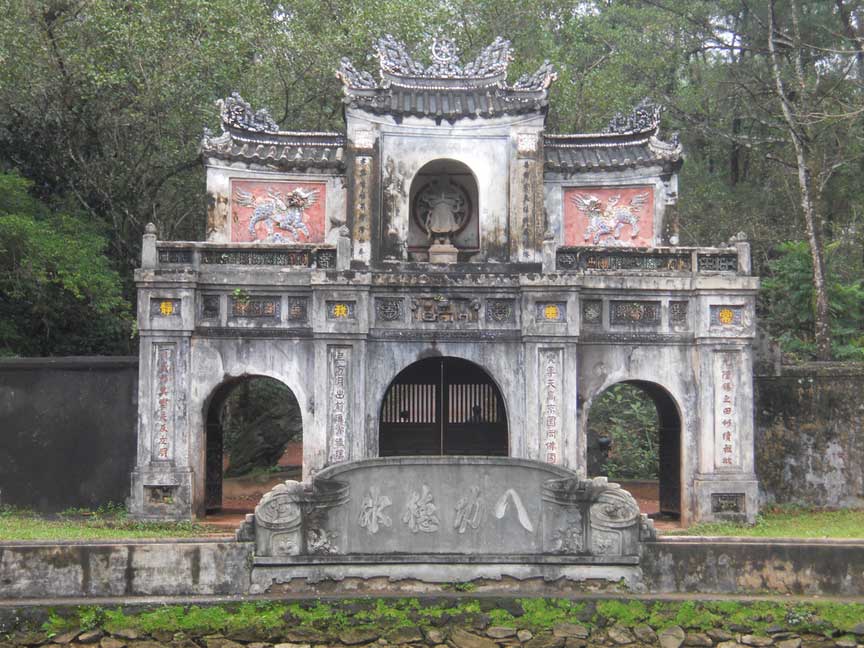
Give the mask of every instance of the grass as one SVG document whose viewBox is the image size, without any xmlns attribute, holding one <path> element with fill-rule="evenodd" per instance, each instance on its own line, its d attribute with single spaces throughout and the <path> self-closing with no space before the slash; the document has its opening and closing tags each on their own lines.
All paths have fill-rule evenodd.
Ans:
<svg viewBox="0 0 864 648">
<path fill-rule="evenodd" d="M 864 509 L 826 510 L 815 510 L 796 507 L 776 507 L 764 510 L 758 517 L 755 525 L 751 525 L 721 522 L 697 524 L 685 529 L 664 531 L 664 535 L 740 536 L 748 537 L 795 538 L 864 538 Z"/>
<path fill-rule="evenodd" d="M 215 532 L 212 527 L 190 522 L 166 523 L 144 522 L 129 519 L 124 508 L 109 504 L 94 511 L 83 509 L 69 509 L 58 514 L 41 515 L 28 510 L 0 507 L 0 541 L 50 541 L 183 538 L 211 535 Z"/>
<path fill-rule="evenodd" d="M 290 630 L 302 629 L 316 631 L 324 637 L 335 636 L 345 629 L 371 629 L 385 633 L 406 626 L 434 627 L 440 625 L 444 613 L 458 625 L 469 627 L 484 615 L 480 601 L 469 598 L 449 601 L 377 598 L 329 602 L 318 600 L 290 603 L 272 601 L 246 602 L 238 605 L 190 606 L 173 605 L 134 611 L 87 606 L 62 612 L 52 611 L 39 629 L 53 636 L 74 628 L 87 629 L 101 628 L 111 631 L 128 628 L 150 633 L 157 631 L 181 632 L 196 635 L 239 632 L 268 638 Z M 736 625 L 748 626 L 755 634 L 764 634 L 769 626 L 780 623 L 793 632 L 831 635 L 834 631 L 849 632 L 864 616 L 864 604 L 857 603 L 764 601 L 747 603 L 732 601 L 705 601 L 663 602 L 615 600 L 592 602 L 542 598 L 522 598 L 517 601 L 525 612 L 516 617 L 502 609 L 485 610 L 488 623 L 545 632 L 561 622 L 579 623 L 589 629 L 603 628 L 615 622 L 630 628 L 647 622 L 657 631 L 677 625 L 687 630 L 730 629 Z"/>
</svg>

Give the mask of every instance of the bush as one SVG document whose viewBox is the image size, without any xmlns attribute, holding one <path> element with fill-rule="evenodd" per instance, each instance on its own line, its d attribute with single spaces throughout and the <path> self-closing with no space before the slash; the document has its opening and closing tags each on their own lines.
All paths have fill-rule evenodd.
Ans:
<svg viewBox="0 0 864 648">
<path fill-rule="evenodd" d="M 588 421 L 589 453 L 593 451 L 594 457 L 589 457 L 589 474 L 602 474 L 614 479 L 657 479 L 659 474 L 659 423 L 655 404 L 643 390 L 633 385 L 623 383 L 614 385 L 601 394 L 593 403 L 589 412 Z M 602 439 L 609 439 L 608 454 L 602 459 Z"/>
<path fill-rule="evenodd" d="M 769 332 L 780 344 L 783 351 L 794 359 L 807 360 L 815 357 L 814 327 L 815 295 L 812 280 L 812 261 L 807 243 L 802 241 L 785 242 L 779 246 L 780 256 L 768 262 L 769 276 L 762 280 L 762 318 Z M 835 254 L 840 243 L 832 243 L 826 247 L 826 277 L 831 321 L 832 353 L 836 360 L 864 360 L 864 282 L 859 278 L 844 280 L 835 264 L 845 256 Z"/>
</svg>

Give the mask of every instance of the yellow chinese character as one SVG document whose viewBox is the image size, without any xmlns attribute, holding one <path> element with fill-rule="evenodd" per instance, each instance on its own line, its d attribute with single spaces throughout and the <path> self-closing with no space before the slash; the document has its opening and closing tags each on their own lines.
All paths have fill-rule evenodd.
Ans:
<svg viewBox="0 0 864 648">
<path fill-rule="evenodd" d="M 342 303 L 334 304 L 332 311 L 333 317 L 338 318 L 347 318 L 349 315 L 349 309 L 347 304 Z"/>
<path fill-rule="evenodd" d="M 165 300 L 160 303 L 160 311 L 163 316 L 168 316 L 174 313 L 174 306 L 173 302 L 169 300 Z"/>
<path fill-rule="evenodd" d="M 719 310 L 718 317 L 719 322 L 724 325 L 729 325 L 733 323 L 735 315 L 733 310 L 729 308 L 724 308 Z"/>
<path fill-rule="evenodd" d="M 560 316 L 559 307 L 555 304 L 547 304 L 544 309 L 544 316 L 546 320 L 558 320 Z"/>
</svg>

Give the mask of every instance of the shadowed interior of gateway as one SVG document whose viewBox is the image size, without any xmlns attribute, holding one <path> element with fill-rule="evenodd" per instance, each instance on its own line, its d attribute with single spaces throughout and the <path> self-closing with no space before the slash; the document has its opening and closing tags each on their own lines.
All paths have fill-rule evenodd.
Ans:
<svg viewBox="0 0 864 648">
<path fill-rule="evenodd" d="M 620 482 L 639 499 L 640 505 L 647 504 L 642 510 L 647 513 L 677 520 L 681 513 L 681 442 L 682 434 L 681 419 L 676 405 L 671 395 L 660 385 L 647 381 L 625 381 L 616 384 L 628 385 L 639 391 L 652 405 L 656 412 L 657 435 L 655 448 L 657 465 L 657 480 L 650 479 L 646 481 L 642 476 L 624 476 L 609 474 L 602 467 L 611 452 L 615 453 L 614 444 L 623 440 L 616 441 L 607 429 L 602 429 L 603 423 L 593 418 L 601 414 L 599 406 L 603 398 L 607 396 L 614 385 L 609 387 L 595 397 L 589 410 L 587 430 L 588 470 L 589 477 L 608 476 L 611 481 Z M 627 417 L 627 412 L 618 411 L 616 418 L 622 419 Z M 638 433 L 631 428 L 630 433 Z M 630 483 L 630 479 L 637 480 Z"/>
<path fill-rule="evenodd" d="M 501 393 L 489 375 L 478 365 L 462 359 L 449 357 L 436 357 L 418 361 L 400 372 L 385 394 L 380 413 L 379 456 L 434 455 L 470 455 L 507 456 L 509 452 L 507 414 Z"/>
</svg>

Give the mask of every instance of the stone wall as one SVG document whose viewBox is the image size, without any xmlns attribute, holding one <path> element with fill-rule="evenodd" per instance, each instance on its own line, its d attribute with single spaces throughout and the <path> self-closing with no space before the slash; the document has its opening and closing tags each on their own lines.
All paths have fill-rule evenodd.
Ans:
<svg viewBox="0 0 864 648">
<path fill-rule="evenodd" d="M 129 493 L 130 472 L 134 463 L 136 448 L 138 357 L 82 357 L 78 358 L 45 358 L 0 360 L 0 504 L 31 508 L 46 512 L 62 510 L 71 507 L 95 507 L 108 502 L 123 502 Z"/>
<path fill-rule="evenodd" d="M 755 438 L 756 466 L 763 503 L 796 504 L 836 507 L 864 507 L 864 363 L 811 363 L 796 367 L 783 367 L 780 376 L 759 376 L 755 382 L 756 391 L 755 400 L 756 434 Z"/>
<path fill-rule="evenodd" d="M 218 540 L 192 540 L 83 543 L 0 543 L 0 600 L 21 599 L 140 596 L 194 596 L 259 594 L 295 597 L 326 594 L 358 596 L 452 592 L 454 583 L 469 583 L 466 590 L 482 593 L 507 592 L 521 596 L 559 595 L 563 593 L 640 592 L 645 594 L 754 595 L 763 594 L 864 597 L 864 541 L 800 541 L 754 540 L 684 537 L 644 543 L 641 564 L 631 567 L 634 576 L 626 582 L 604 566 L 581 566 L 580 574 L 570 569 L 571 578 L 561 577 L 564 570 L 554 564 L 498 564 L 477 561 L 457 571 L 444 564 L 385 560 L 361 563 L 325 555 L 293 564 L 293 579 L 276 583 L 266 568 L 252 562 L 253 543 Z M 438 577 L 451 574 L 446 581 Z"/>
<path fill-rule="evenodd" d="M 249 569 L 252 547 L 251 543 L 183 540 L 171 542 L 148 541 L 113 543 L 79 543 L 71 542 L 54 544 L 12 543 L 0 544 L 0 599 L 61 598 L 125 596 L 184 596 L 242 594 L 249 589 Z"/>
</svg>

